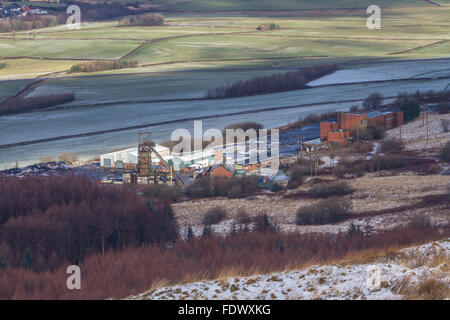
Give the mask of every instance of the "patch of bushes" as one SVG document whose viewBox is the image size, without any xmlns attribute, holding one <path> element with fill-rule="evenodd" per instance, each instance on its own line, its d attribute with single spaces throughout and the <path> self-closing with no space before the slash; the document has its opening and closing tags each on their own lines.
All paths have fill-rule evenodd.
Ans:
<svg viewBox="0 0 450 320">
<path fill-rule="evenodd" d="M 403 141 L 399 139 L 395 138 L 389 138 L 391 139 L 386 139 L 382 141 L 380 148 L 381 153 L 382 152 L 389 153 L 393 153 L 398 152 L 404 149 L 405 146 Z"/>
<path fill-rule="evenodd" d="M 0 63 L 0 70 L 5 68 L 7 65 L 6 63 Z"/>
<path fill-rule="evenodd" d="M 5 33 L 17 31 L 23 31 L 28 30 L 45 28 L 57 25 L 59 23 L 63 23 L 61 18 L 53 15 L 44 15 L 40 16 L 31 16 L 16 18 L 9 18 L 0 20 L 0 32 Z"/>
<path fill-rule="evenodd" d="M 70 70 L 70 73 L 77 73 L 84 72 L 86 73 L 102 71 L 137 67 L 139 61 L 135 60 L 126 61 L 128 60 L 97 60 L 73 65 Z"/>
<path fill-rule="evenodd" d="M 448 141 L 443 147 L 440 152 L 439 155 L 440 159 L 450 162 L 450 141 Z"/>
<path fill-rule="evenodd" d="M 224 208 L 216 206 L 216 207 L 211 208 L 208 212 L 206 212 L 202 219 L 202 224 L 205 226 L 209 226 L 217 224 L 227 218 L 227 212 Z"/>
<path fill-rule="evenodd" d="M 258 31 L 266 31 L 275 30 L 280 28 L 280 26 L 274 23 L 262 23 L 264 24 L 260 24 L 257 28 Z"/>
<path fill-rule="evenodd" d="M 284 190 L 283 186 L 279 185 L 281 184 L 275 183 L 274 183 L 271 188 L 271 192 L 275 192 L 274 193 L 280 192 Z"/>
<path fill-rule="evenodd" d="M 324 198 L 332 196 L 344 196 L 353 193 L 354 191 L 348 184 L 347 182 L 325 182 L 327 183 L 322 183 L 314 185 L 310 190 L 310 194 L 314 197 L 320 198 Z"/>
<path fill-rule="evenodd" d="M 266 212 L 265 214 L 260 214 L 254 218 L 254 224 L 255 222 L 254 230 L 255 232 L 266 233 L 268 232 L 273 233 L 277 232 L 277 228 L 273 222 L 272 222 Z"/>
<path fill-rule="evenodd" d="M 165 19 L 163 15 L 158 13 L 148 13 L 146 14 L 132 16 L 124 18 L 119 21 L 119 24 L 123 26 L 160 26 L 164 24 Z"/>
<path fill-rule="evenodd" d="M 207 176 L 195 180 L 193 184 L 187 187 L 185 191 L 187 196 L 193 199 L 197 198 L 214 197 L 220 196 L 223 197 L 238 198 L 247 197 L 253 195 L 257 192 L 257 178 L 245 176 L 244 177 L 218 178 Z"/>
<path fill-rule="evenodd" d="M 391 155 L 385 155 L 383 156 L 376 156 L 372 158 L 370 162 L 368 162 L 369 166 L 369 171 L 374 171 L 389 170 L 394 169 L 403 168 L 407 165 L 407 161 L 403 156 Z"/>
<path fill-rule="evenodd" d="M 352 136 L 356 138 L 358 134 L 360 140 L 378 140 L 384 138 L 386 135 L 386 129 L 382 126 L 374 125 L 370 124 L 365 127 L 356 128 L 352 130 Z"/>
<path fill-rule="evenodd" d="M 358 161 L 352 161 L 346 158 L 341 158 L 338 164 L 335 169 L 335 173 L 336 177 L 341 178 L 352 178 L 359 177 L 363 176 L 366 169 L 363 165 L 365 164 Z"/>
<path fill-rule="evenodd" d="M 183 189 L 179 186 L 170 186 L 163 184 L 154 184 L 152 185 L 146 185 L 142 188 L 144 197 L 151 199 L 158 199 L 169 198 L 171 202 L 178 202 L 184 198 L 184 194 Z"/>
<path fill-rule="evenodd" d="M 302 185 L 304 181 L 304 177 L 309 176 L 310 174 L 310 168 L 305 166 L 297 166 L 293 168 L 289 171 L 289 173 L 290 179 L 288 183 L 288 189 L 295 189 Z"/>
<path fill-rule="evenodd" d="M 371 143 L 364 142 L 360 142 L 352 145 L 351 146 L 352 153 L 366 154 L 372 152 L 374 147 L 373 146 Z"/>
<path fill-rule="evenodd" d="M 337 65 L 319 65 L 321 66 L 308 67 L 300 69 L 298 71 L 283 73 L 260 77 L 245 81 L 242 81 L 235 84 L 221 87 L 214 89 L 210 89 L 206 95 L 207 99 L 229 98 L 249 96 L 296 90 L 307 88 L 307 83 L 313 80 L 324 76 L 337 70 Z"/>
<path fill-rule="evenodd" d="M 309 206 L 301 208 L 297 211 L 296 220 L 296 225 L 322 225 L 334 223 L 342 221 L 350 217 L 351 205 L 351 201 L 347 199 L 341 198 L 329 198 L 331 199 L 322 200 Z"/>
</svg>

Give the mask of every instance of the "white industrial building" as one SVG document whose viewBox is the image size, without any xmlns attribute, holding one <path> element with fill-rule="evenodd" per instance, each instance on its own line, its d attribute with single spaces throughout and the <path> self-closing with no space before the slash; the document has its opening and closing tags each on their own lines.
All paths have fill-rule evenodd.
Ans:
<svg viewBox="0 0 450 320">
<path fill-rule="evenodd" d="M 130 148 L 109 153 L 100 156 L 100 166 L 108 168 L 122 168 L 126 164 L 137 164 L 138 158 L 138 147 L 134 148 Z M 170 149 L 164 146 L 160 145 L 155 145 L 154 149 L 165 159 L 170 157 Z M 160 161 L 156 156 L 152 161 L 156 164 Z"/>
</svg>

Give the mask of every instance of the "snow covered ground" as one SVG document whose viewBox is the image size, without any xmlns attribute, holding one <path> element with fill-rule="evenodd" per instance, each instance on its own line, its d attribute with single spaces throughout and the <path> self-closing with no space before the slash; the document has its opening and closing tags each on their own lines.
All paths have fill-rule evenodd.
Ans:
<svg viewBox="0 0 450 320">
<path fill-rule="evenodd" d="M 446 119 L 450 120 L 450 114 L 429 114 L 429 119 L 428 126 L 423 120 L 422 115 L 416 120 L 406 124 L 399 128 L 395 128 L 387 131 L 387 136 L 388 138 L 392 137 L 399 138 L 401 129 L 401 136 L 405 143 L 405 148 L 408 150 L 418 150 L 425 151 L 427 147 L 430 148 L 441 148 L 446 142 L 450 140 L 450 131 L 445 133 L 441 125 L 441 119 Z M 427 129 L 428 131 L 428 142 L 427 139 Z"/>
<path fill-rule="evenodd" d="M 369 264 L 365 263 L 344 265 L 321 265 L 313 266 L 303 270 L 294 270 L 270 274 L 231 278 L 197 282 L 161 288 L 132 297 L 131 299 L 143 300 L 190 299 L 240 299 L 331 299 L 400 299 L 405 298 L 403 293 L 412 290 L 428 279 L 438 279 L 444 287 L 444 298 L 448 299 L 450 295 L 450 239 L 401 250 L 394 257 L 380 258 L 377 262 Z"/>
</svg>

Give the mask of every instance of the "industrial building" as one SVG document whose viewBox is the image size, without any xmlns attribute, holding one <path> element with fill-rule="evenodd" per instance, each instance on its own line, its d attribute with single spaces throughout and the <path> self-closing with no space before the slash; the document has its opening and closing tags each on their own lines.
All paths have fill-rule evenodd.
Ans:
<svg viewBox="0 0 450 320">
<path fill-rule="evenodd" d="M 105 168 L 128 169 L 135 169 L 138 162 L 138 147 L 134 148 L 130 148 L 109 153 L 100 156 L 100 166 Z M 161 145 L 155 145 L 155 149 L 161 156 L 166 157 L 170 157 L 170 149 Z M 157 165 L 159 163 L 159 159 L 152 159 L 153 164 Z"/>
<path fill-rule="evenodd" d="M 403 125 L 403 111 L 374 111 L 372 112 L 359 113 L 345 112 L 339 112 L 338 115 L 337 121 L 331 121 L 321 122 L 320 131 L 321 141 L 344 143 L 352 136 L 352 130 L 362 127 L 366 127 L 369 125 L 382 126 L 386 129 L 394 128 Z"/>
<path fill-rule="evenodd" d="M 251 143 L 247 142 L 216 146 L 198 151 L 178 153 L 171 153 L 170 148 L 155 144 L 151 140 L 151 133 L 139 133 L 139 146 L 135 148 L 130 148 L 101 155 L 100 160 L 101 167 L 125 170 L 123 174 L 123 182 L 134 184 L 161 184 L 184 183 L 178 173 L 189 173 L 196 177 L 208 175 L 226 178 L 234 176 L 257 175 L 264 171 L 266 176 L 269 171 L 275 176 L 278 172 L 278 165 L 276 171 L 270 170 L 274 161 L 279 162 L 278 156 L 271 158 L 272 145 L 267 145 L 267 150 L 264 155 L 259 154 L 258 146 L 268 141 L 259 141 Z"/>
</svg>

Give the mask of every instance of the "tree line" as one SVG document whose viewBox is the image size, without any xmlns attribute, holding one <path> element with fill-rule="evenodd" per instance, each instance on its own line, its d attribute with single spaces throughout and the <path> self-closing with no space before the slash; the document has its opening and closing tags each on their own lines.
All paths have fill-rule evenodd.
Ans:
<svg viewBox="0 0 450 320">
<path fill-rule="evenodd" d="M 40 16 L 36 15 L 17 18 L 8 18 L 0 20 L 0 32 L 3 33 L 28 30 L 45 28 L 65 23 L 65 19 L 66 19 L 64 15 L 59 14 L 57 15 L 44 15 Z"/>
<path fill-rule="evenodd" d="M 136 67 L 138 64 L 137 60 L 94 60 L 96 61 L 91 61 L 73 65 L 70 70 L 71 73 L 77 73 L 84 72 L 86 73 L 102 71 Z"/>
<path fill-rule="evenodd" d="M 59 105 L 70 102 L 75 100 L 75 94 L 71 93 L 67 93 L 63 94 L 54 94 L 46 96 L 42 96 L 25 98 L 20 95 L 9 98 L 0 103 L 0 115 L 21 113 L 54 106 Z"/>
<path fill-rule="evenodd" d="M 215 89 L 209 89 L 205 97 L 210 99 L 223 98 L 231 98 L 265 94 L 295 90 L 298 90 L 307 88 L 307 83 L 331 73 L 337 70 L 337 66 L 332 64 L 327 64 L 325 65 L 314 66 L 302 68 L 296 71 L 289 72 L 254 78 L 246 81 L 241 81 L 235 84 L 223 86 Z"/>
</svg>

